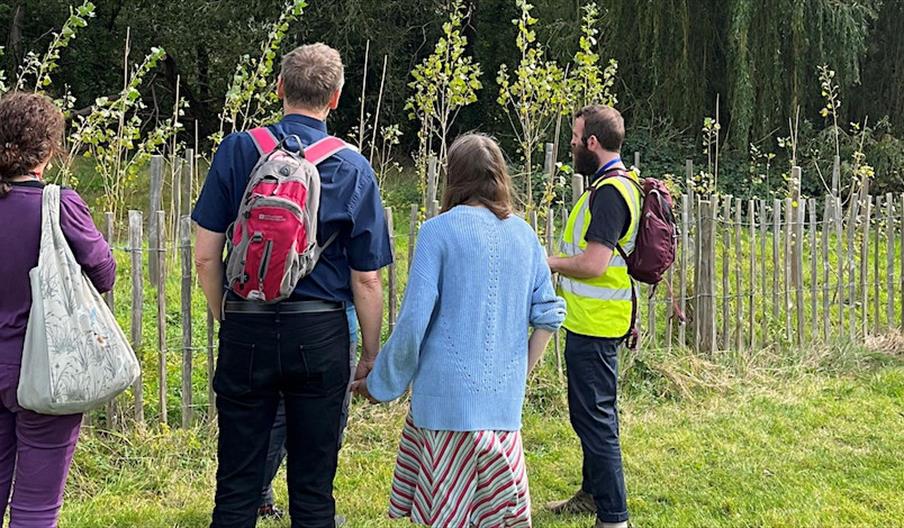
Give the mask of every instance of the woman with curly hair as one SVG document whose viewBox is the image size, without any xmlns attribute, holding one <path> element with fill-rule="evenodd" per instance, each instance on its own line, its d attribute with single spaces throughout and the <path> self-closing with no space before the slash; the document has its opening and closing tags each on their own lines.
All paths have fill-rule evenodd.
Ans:
<svg viewBox="0 0 904 528">
<path fill-rule="evenodd" d="M 0 483 L 1 519 L 10 504 L 10 528 L 51 528 L 56 526 L 62 501 L 64 485 L 79 434 L 82 415 L 56 416 L 42 415 L 23 409 L 18 405 L 17 394 L 24 340 L 31 303 L 29 271 L 37 266 L 41 236 L 42 196 L 45 172 L 52 158 L 59 152 L 65 124 L 63 115 L 46 96 L 13 92 L 0 99 L 0 243 L 3 257 L 0 261 Z M 85 203 L 76 192 L 63 188 L 60 199 L 60 221 L 63 232 L 78 262 L 98 290 L 103 292 L 111 290 L 115 277 L 115 263 L 109 246 L 95 226 Z"/>
</svg>

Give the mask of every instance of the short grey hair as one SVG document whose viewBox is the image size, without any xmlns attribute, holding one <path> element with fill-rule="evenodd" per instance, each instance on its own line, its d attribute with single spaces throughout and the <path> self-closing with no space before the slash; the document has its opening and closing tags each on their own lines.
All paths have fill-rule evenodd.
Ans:
<svg viewBox="0 0 904 528">
<path fill-rule="evenodd" d="M 290 105 L 319 110 L 328 106 L 333 93 L 341 89 L 344 83 L 344 68 L 341 57 L 338 51 L 322 43 L 316 43 L 298 47 L 284 56 L 282 62 L 280 75 L 284 84 L 286 102 Z"/>
</svg>

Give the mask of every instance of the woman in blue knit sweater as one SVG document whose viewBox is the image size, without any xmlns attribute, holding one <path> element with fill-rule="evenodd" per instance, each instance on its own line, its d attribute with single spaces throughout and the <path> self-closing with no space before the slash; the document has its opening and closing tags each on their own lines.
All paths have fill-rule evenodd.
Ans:
<svg viewBox="0 0 904 528">
<path fill-rule="evenodd" d="M 531 523 L 530 501 L 520 433 L 522 408 L 528 374 L 540 359 L 552 334 L 565 320 L 565 302 L 555 295 L 544 251 L 531 227 L 513 214 L 511 182 L 500 147 L 487 136 L 472 134 L 457 139 L 449 150 L 447 187 L 442 214 L 422 225 L 399 320 L 369 376 L 355 389 L 373 401 L 386 402 L 399 398 L 411 386 L 411 410 L 402 434 L 392 486 L 389 515 L 394 518 L 408 517 L 417 524 L 447 528 L 529 527 Z"/>
</svg>

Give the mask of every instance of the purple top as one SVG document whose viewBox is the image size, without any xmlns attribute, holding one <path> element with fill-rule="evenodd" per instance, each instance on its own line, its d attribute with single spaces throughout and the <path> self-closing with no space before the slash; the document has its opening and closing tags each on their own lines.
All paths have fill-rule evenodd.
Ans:
<svg viewBox="0 0 904 528">
<path fill-rule="evenodd" d="M 29 275 L 30 270 L 37 266 L 41 233 L 41 212 L 43 183 L 34 181 L 13 184 L 11 192 L 4 198 L 0 198 L 0 249 L 3 255 L 0 259 L 0 365 L 20 365 L 25 333 L 32 300 Z M 76 258 L 91 281 L 100 292 L 111 291 L 115 278 L 115 262 L 110 247 L 96 227 L 90 215 L 87 205 L 75 191 L 68 189 L 61 189 L 61 224 L 62 230 Z"/>
</svg>

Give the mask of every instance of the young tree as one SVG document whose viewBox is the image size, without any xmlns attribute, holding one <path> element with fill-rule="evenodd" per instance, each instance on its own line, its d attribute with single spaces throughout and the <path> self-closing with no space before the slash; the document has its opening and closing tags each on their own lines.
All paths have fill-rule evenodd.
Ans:
<svg viewBox="0 0 904 528">
<path fill-rule="evenodd" d="M 35 93 L 42 92 L 52 84 L 51 73 L 58 68 L 58 63 L 61 53 L 76 36 L 78 29 L 88 26 L 88 19 L 95 17 L 95 6 L 91 1 L 86 1 L 77 8 L 70 7 L 70 15 L 59 32 L 54 33 L 47 51 L 43 57 L 32 51 L 28 52 L 23 63 L 20 68 L 14 89 L 18 91 L 25 90 L 30 86 Z"/>
<path fill-rule="evenodd" d="M 305 0 L 290 0 L 285 6 L 279 18 L 271 27 L 267 38 L 261 46 L 261 55 L 255 59 L 245 54 L 237 66 L 228 90 L 220 118 L 220 129 L 211 138 L 216 148 L 228 132 L 243 130 L 278 120 L 280 111 L 275 90 L 275 81 L 272 77 L 277 54 L 288 33 L 290 24 L 300 18 L 307 4 Z"/>
<path fill-rule="evenodd" d="M 536 40 L 536 34 L 533 27 L 539 20 L 530 15 L 534 7 L 525 0 L 515 0 L 521 12 L 519 18 L 512 21 L 518 29 L 516 45 L 521 53 L 521 59 L 511 79 L 506 64 L 501 64 L 497 80 L 500 87 L 499 104 L 503 106 L 516 136 L 524 163 L 523 175 L 527 190 L 526 208 L 533 209 L 533 156 L 545 137 L 554 119 L 565 106 L 565 73 L 554 61 L 545 59 L 545 50 Z"/>
<path fill-rule="evenodd" d="M 601 17 L 596 3 L 591 2 L 582 7 L 583 13 L 581 27 L 581 36 L 579 40 L 579 49 L 574 58 L 575 69 L 568 85 L 568 92 L 572 98 L 573 107 L 577 109 L 589 104 L 603 104 L 613 107 L 617 102 L 617 98 L 614 92 L 615 77 L 618 70 L 618 62 L 614 59 L 610 59 L 604 68 L 600 66 L 602 61 L 598 49 L 598 28 L 601 23 Z"/>
<path fill-rule="evenodd" d="M 477 98 L 477 93 L 482 87 L 480 80 L 481 70 L 479 64 L 475 63 L 472 57 L 466 54 L 467 38 L 462 35 L 462 23 L 468 17 L 461 0 L 453 0 L 448 21 L 443 24 L 443 33 L 431 54 L 411 72 L 413 79 L 408 85 L 414 92 L 404 108 L 409 112 L 409 118 L 420 120 L 419 149 L 416 159 L 422 183 L 426 180 L 426 160 L 432 150 L 432 139 L 438 139 L 438 154 L 441 170 L 445 170 L 448 133 L 460 109 L 475 102 Z"/>
</svg>

